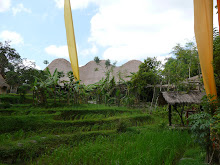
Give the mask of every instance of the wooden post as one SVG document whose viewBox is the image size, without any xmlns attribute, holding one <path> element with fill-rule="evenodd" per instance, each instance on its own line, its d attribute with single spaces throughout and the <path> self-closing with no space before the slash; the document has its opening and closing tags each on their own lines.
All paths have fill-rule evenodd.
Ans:
<svg viewBox="0 0 220 165">
<path fill-rule="evenodd" d="M 169 126 L 173 125 L 172 124 L 172 115 L 171 110 L 172 112 L 171 105 L 169 103 Z"/>
<path fill-rule="evenodd" d="M 200 111 L 204 111 L 202 105 L 200 105 Z"/>
<path fill-rule="evenodd" d="M 150 109 L 150 110 L 152 114 L 152 108 L 155 95 L 155 86 L 154 84 L 153 96 Z"/>
<path fill-rule="evenodd" d="M 183 125 L 184 127 L 183 114 L 185 105 L 183 103 L 182 107 L 180 119 L 181 118 L 182 127 Z"/>
</svg>

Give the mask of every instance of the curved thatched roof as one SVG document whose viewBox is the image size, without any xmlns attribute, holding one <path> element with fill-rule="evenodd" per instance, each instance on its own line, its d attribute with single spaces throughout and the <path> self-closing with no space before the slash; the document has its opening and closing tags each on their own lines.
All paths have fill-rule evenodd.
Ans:
<svg viewBox="0 0 220 165">
<path fill-rule="evenodd" d="M 2 75 L 0 75 L 0 88 L 6 87 L 7 88 L 11 87 L 6 83 L 6 82 L 4 78 L 3 79 Z"/>
<path fill-rule="evenodd" d="M 59 72 L 63 72 L 65 76 L 66 77 L 63 77 L 60 79 L 61 81 L 66 80 L 64 81 L 69 81 L 69 77 L 68 79 L 67 74 L 69 71 L 73 71 L 72 70 L 70 62 L 65 59 L 61 58 L 59 58 L 54 60 L 47 66 L 49 69 L 51 74 L 53 74 L 56 68 L 57 68 L 58 73 Z"/>
<path fill-rule="evenodd" d="M 165 104 L 165 103 L 173 105 L 176 104 L 200 104 L 202 97 L 206 94 L 203 92 L 198 91 L 182 92 L 175 92 L 171 91 L 173 92 L 162 92 L 159 99 L 159 103 L 161 104 Z"/>
<path fill-rule="evenodd" d="M 101 80 L 105 75 L 106 68 L 105 67 L 105 60 L 101 60 L 100 63 L 101 66 L 98 65 L 93 61 L 88 62 L 87 64 L 81 67 L 79 67 L 80 78 L 81 82 L 82 83 L 86 85 L 95 83 Z M 137 72 L 139 68 L 139 65 L 143 62 L 136 60 L 132 60 L 130 61 L 129 61 L 123 65 L 118 67 L 116 66 L 114 70 L 113 74 L 115 77 L 116 82 L 119 81 L 118 74 L 120 71 L 122 76 L 125 81 L 130 80 L 130 78 L 126 76 L 130 76 L 130 72 Z M 66 75 L 67 72 L 72 71 L 72 70 L 70 62 L 64 59 L 55 59 L 55 60 L 51 62 L 48 66 L 49 69 L 51 73 L 55 72 L 56 67 L 59 72 L 63 71 L 65 75 L 65 77 L 60 80 L 69 80 L 69 79 Z M 98 69 L 96 72 L 95 69 L 98 68 Z"/>
</svg>

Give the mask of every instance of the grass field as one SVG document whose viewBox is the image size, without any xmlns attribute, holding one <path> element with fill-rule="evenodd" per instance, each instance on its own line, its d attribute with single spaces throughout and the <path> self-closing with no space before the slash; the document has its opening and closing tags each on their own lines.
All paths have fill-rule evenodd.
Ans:
<svg viewBox="0 0 220 165">
<path fill-rule="evenodd" d="M 101 105 L 89 105 L 72 106 L 56 108 L 51 108 L 33 107 L 28 104 L 16 104 L 11 107 L 6 109 L 0 109 L 0 159 L 2 164 L 87 164 L 91 165 L 102 164 L 156 164 L 174 164 L 181 163 L 180 159 L 185 155 L 190 148 L 192 148 L 193 142 L 187 130 L 175 130 L 167 128 L 167 118 L 162 117 L 162 115 L 153 114 L 149 114 L 147 110 L 131 109 L 123 107 L 108 107 Z"/>
</svg>

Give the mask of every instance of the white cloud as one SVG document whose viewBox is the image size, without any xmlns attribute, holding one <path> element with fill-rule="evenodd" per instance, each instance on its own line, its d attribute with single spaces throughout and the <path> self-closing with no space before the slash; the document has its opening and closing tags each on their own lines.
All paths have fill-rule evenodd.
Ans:
<svg viewBox="0 0 220 165">
<path fill-rule="evenodd" d="M 193 0 L 187 0 L 183 1 L 179 0 L 168 0 L 164 1 L 158 0 L 138 0 L 134 1 L 128 0 L 71 0 L 72 10 L 77 9 L 83 9 L 89 6 L 90 3 L 96 4 L 98 9 L 96 14 L 92 18 L 90 22 L 91 23 L 90 36 L 88 40 L 91 43 L 104 48 L 105 48 L 102 58 L 120 62 L 133 59 L 140 59 L 157 56 L 157 57 L 162 58 L 161 54 L 169 54 L 174 46 L 178 43 L 184 44 L 187 40 L 192 40 L 194 36 L 194 25 Z M 55 0 L 57 7 L 62 8 L 64 3 L 63 0 Z M 217 26 L 216 19 L 216 14 L 214 14 L 214 26 Z M 85 49 L 83 54 L 88 54 L 90 53 L 89 49 Z"/>
<path fill-rule="evenodd" d="M 166 62 L 166 58 L 167 59 L 171 57 L 171 54 L 164 56 L 157 56 L 157 59 L 159 62 L 160 60 L 163 66 Z"/>
<path fill-rule="evenodd" d="M 45 50 L 47 54 L 61 58 L 68 58 L 69 56 L 68 52 L 68 48 L 65 44 L 65 46 L 61 46 L 51 45 L 46 48 L 45 49 Z"/>
<path fill-rule="evenodd" d="M 22 60 L 22 61 L 24 65 L 28 67 L 32 67 L 36 69 L 41 70 L 40 66 L 36 65 L 36 64 L 35 60 L 25 59 Z"/>
<path fill-rule="evenodd" d="M 93 3 L 99 5 L 103 4 L 107 4 L 111 3 L 115 1 L 118 1 L 116 0 L 70 0 L 71 4 L 71 8 L 72 10 L 83 9 L 87 8 L 89 5 L 89 4 Z M 55 3 L 57 8 L 63 8 L 64 6 L 64 0 L 54 0 Z"/>
<path fill-rule="evenodd" d="M 183 42 L 187 38 L 193 38 L 194 34 L 193 21 L 193 3 L 189 0 L 183 1 L 169 0 L 162 2 L 151 0 L 137 0 L 135 1 L 119 0 L 107 5 L 104 3 L 100 5 L 98 13 L 91 18 L 91 34 L 89 41 L 106 48 L 103 54 L 103 58 L 106 59 L 121 61 L 135 59 L 141 59 L 149 57 L 158 56 L 162 54 L 169 53 L 174 46 L 179 42 Z"/>
<path fill-rule="evenodd" d="M 0 12 L 4 12 L 9 10 L 11 5 L 11 0 L 0 0 Z"/>
<path fill-rule="evenodd" d="M 18 13 L 22 12 L 31 13 L 32 12 L 31 9 L 25 8 L 23 4 L 21 3 L 19 4 L 15 7 L 12 8 L 12 11 L 14 16 Z"/>
<path fill-rule="evenodd" d="M 91 0 L 71 0 L 71 7 L 73 10 L 77 9 L 81 9 L 86 8 Z M 56 4 L 56 7 L 61 8 L 65 7 L 64 6 L 64 0 L 54 0 Z"/>
<path fill-rule="evenodd" d="M 4 30 L 6 31 L 2 31 L 0 34 L 0 39 L 4 41 L 11 41 L 11 44 L 14 45 L 19 45 L 24 43 L 24 41 L 22 37 L 19 33 L 11 31 Z"/>
<path fill-rule="evenodd" d="M 54 0 L 56 4 L 56 7 L 61 8 L 63 8 L 64 4 L 64 1 L 62 0 Z"/>
<path fill-rule="evenodd" d="M 81 51 L 80 50 L 80 54 L 85 55 L 83 56 L 94 55 L 98 53 L 98 49 L 96 45 L 94 43 L 91 48 L 85 49 Z"/>
</svg>

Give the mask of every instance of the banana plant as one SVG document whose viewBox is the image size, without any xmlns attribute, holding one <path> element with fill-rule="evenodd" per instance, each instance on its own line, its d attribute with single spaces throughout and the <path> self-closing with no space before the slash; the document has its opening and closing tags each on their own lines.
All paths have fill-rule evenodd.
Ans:
<svg viewBox="0 0 220 165">
<path fill-rule="evenodd" d="M 45 82 L 47 86 L 52 88 L 50 88 L 53 94 L 54 98 L 54 104 L 56 104 L 57 89 L 56 88 L 58 84 L 59 78 L 58 74 L 59 76 L 59 74 L 56 68 L 53 74 L 51 74 L 48 68 L 46 68 L 47 78 Z M 46 86 L 45 88 L 47 88 Z"/>
</svg>

